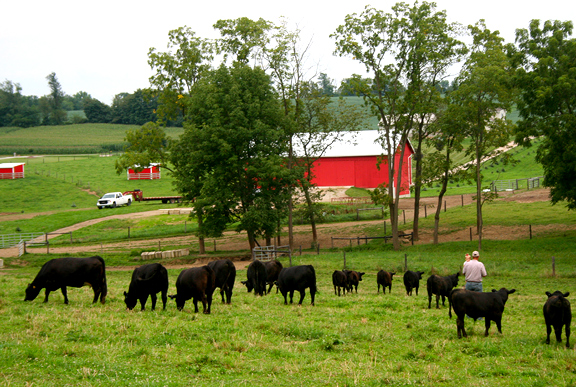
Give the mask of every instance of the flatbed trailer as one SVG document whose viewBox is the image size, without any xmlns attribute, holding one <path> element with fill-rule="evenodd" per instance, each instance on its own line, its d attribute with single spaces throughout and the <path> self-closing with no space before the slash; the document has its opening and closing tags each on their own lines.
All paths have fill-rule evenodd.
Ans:
<svg viewBox="0 0 576 387">
<path fill-rule="evenodd" d="M 142 191 L 138 190 L 133 191 L 127 191 L 123 194 L 132 194 L 134 201 L 162 201 L 163 204 L 172 203 L 180 203 L 182 199 L 182 196 L 160 196 L 148 197 L 144 197 Z"/>
</svg>

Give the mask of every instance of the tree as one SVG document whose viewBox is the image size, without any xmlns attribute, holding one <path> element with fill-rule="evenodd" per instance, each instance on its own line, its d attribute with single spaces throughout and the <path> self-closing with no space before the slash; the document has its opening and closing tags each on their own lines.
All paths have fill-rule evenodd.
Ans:
<svg viewBox="0 0 576 387">
<path fill-rule="evenodd" d="M 329 78 L 327 74 L 323 73 L 319 73 L 321 74 L 318 77 L 319 81 L 319 85 L 320 89 L 324 95 L 331 96 L 331 97 L 336 95 L 335 92 L 335 87 L 333 84 L 333 80 Z"/>
<path fill-rule="evenodd" d="M 156 112 L 159 122 L 165 125 L 170 120 L 177 120 L 180 116 L 185 119 L 188 115 L 185 109 L 187 105 L 186 101 L 194 84 L 201 78 L 203 73 L 210 69 L 213 56 L 212 42 L 197 37 L 195 32 L 185 26 L 169 31 L 168 52 L 159 52 L 154 48 L 150 48 L 148 55 L 148 64 L 156 73 L 148 79 L 151 85 L 150 95 L 157 97 L 158 108 Z"/>
<path fill-rule="evenodd" d="M 219 20 L 214 24 L 214 28 L 218 29 L 223 37 L 217 43 L 219 53 L 236 55 L 235 61 L 245 64 L 247 64 L 251 58 L 258 60 L 267 44 L 268 40 L 267 33 L 273 28 L 273 24 L 261 18 L 256 21 L 254 21 L 246 17 L 242 17 L 237 19 Z"/>
<path fill-rule="evenodd" d="M 156 121 L 157 116 L 154 112 L 158 109 L 157 99 L 150 96 L 151 93 L 146 93 L 143 89 L 139 89 L 132 94 L 126 93 L 117 94 L 114 98 L 112 105 L 112 117 L 111 122 L 114 123 L 139 125 L 143 125 L 148 122 Z"/>
<path fill-rule="evenodd" d="M 20 84 L 7 80 L 0 84 L 0 127 L 5 126 L 27 127 L 39 125 L 39 114 L 33 98 L 26 97 L 21 94 L 22 89 Z"/>
<path fill-rule="evenodd" d="M 154 163 L 158 163 L 160 167 L 171 171 L 169 163 L 169 157 L 170 141 L 163 129 L 159 127 L 156 123 L 149 122 L 138 129 L 131 129 L 127 130 L 125 140 L 128 144 L 122 154 L 115 163 L 117 174 L 120 174 L 129 168 L 136 166 L 140 166 L 144 168 Z"/>
<path fill-rule="evenodd" d="M 327 150 L 340 140 L 339 132 L 359 130 L 363 125 L 366 119 L 365 115 L 354 106 L 348 103 L 343 99 L 334 100 L 323 92 L 315 83 L 304 83 L 301 88 L 299 114 L 295 117 L 297 130 L 293 135 L 297 150 L 294 155 L 296 166 L 303 169 L 304 173 L 296 172 L 303 176 L 297 180 L 304 196 L 305 206 L 305 214 L 311 225 L 314 245 L 317 245 L 316 214 L 316 203 L 320 200 L 322 195 L 315 194 L 313 180 L 315 176 L 313 167 L 315 162 L 323 156 Z"/>
<path fill-rule="evenodd" d="M 428 186 L 439 182 L 441 186 L 438 196 L 434 220 L 433 243 L 438 245 L 440 215 L 442 207 L 443 197 L 447 190 L 448 182 L 452 180 L 459 180 L 462 170 L 455 163 L 453 157 L 454 153 L 459 152 L 463 150 L 463 142 L 465 138 L 465 123 L 461 121 L 461 118 L 457 104 L 451 104 L 451 94 L 448 94 L 445 101 L 447 105 L 443 110 L 439 112 L 437 118 L 430 125 L 428 129 L 429 136 L 426 141 L 433 151 L 425 155 L 426 161 L 423 166 L 422 175 L 423 183 L 427 182 Z"/>
<path fill-rule="evenodd" d="M 475 25 L 468 27 L 471 33 L 473 41 L 469 56 L 457 78 L 457 87 L 451 96 L 452 106 L 454 114 L 462 128 L 463 133 L 471 140 L 471 144 L 466 150 L 465 154 L 471 158 L 470 169 L 476 182 L 477 228 L 479 238 L 478 249 L 481 250 L 483 221 L 482 214 L 482 206 L 485 200 L 490 198 L 483 194 L 481 167 L 483 161 L 499 154 L 498 148 L 507 144 L 512 132 L 513 125 L 502 113 L 509 110 L 514 99 L 514 91 L 512 84 L 510 63 L 504 50 L 503 40 L 499 35 L 498 31 L 489 31 L 482 20 Z"/>
<path fill-rule="evenodd" d="M 63 107 L 63 103 L 65 94 L 62 89 L 54 71 L 45 78 L 48 80 L 50 91 L 48 98 L 51 110 L 50 117 L 50 123 L 57 125 L 61 125 L 65 122 L 67 118 L 67 114 Z"/>
<path fill-rule="evenodd" d="M 516 132 L 516 142 L 530 147 L 532 138 L 542 139 L 535 159 L 542 164 L 544 171 L 544 185 L 551 188 L 550 193 L 551 200 L 554 204 L 565 200 L 569 209 L 576 209 L 576 151 L 573 146 L 576 142 L 576 39 L 568 37 L 572 34 L 573 22 L 547 21 L 540 25 L 540 20 L 532 20 L 528 29 L 518 29 L 516 40 L 518 47 L 513 56 L 514 62 L 518 68 L 515 74 L 516 83 L 520 89 L 518 108 L 521 117 Z"/>
<path fill-rule="evenodd" d="M 94 98 L 84 100 L 84 112 L 88 121 L 92 123 L 109 123 L 111 119 L 112 112 L 111 107 L 105 104 Z"/>
<path fill-rule="evenodd" d="M 220 236 L 227 224 L 237 222 L 237 231 L 243 230 L 247 232 L 250 249 L 254 248 L 257 235 L 264 236 L 276 227 L 279 207 L 286 196 L 286 187 L 292 184 L 289 171 L 283 164 L 287 141 L 287 132 L 282 128 L 283 117 L 281 108 L 268 76 L 259 68 L 252 68 L 237 62 L 232 68 L 223 66 L 209 73 L 196 84 L 188 102 L 189 120 L 185 125 L 185 132 L 172 148 L 172 161 L 175 167 L 175 175 L 179 189 L 188 196 L 193 196 L 197 207 L 205 216 L 205 222 L 199 226 L 201 235 Z"/>
<path fill-rule="evenodd" d="M 390 186 L 384 188 L 388 189 L 387 204 L 390 210 L 394 249 L 401 247 L 398 237 L 398 217 L 399 193 L 402 187 L 401 174 L 396 172 L 402 170 L 404 148 L 411 132 L 415 130 L 418 135 L 417 162 L 421 159 L 420 140 L 426 136 L 425 129 L 433 113 L 437 110 L 439 93 L 436 86 L 442 79 L 448 68 L 462 52 L 462 43 L 455 39 L 457 26 L 447 24 L 445 12 L 435 12 L 435 3 L 416 2 L 412 8 L 404 3 L 398 3 L 392 7 L 393 13 L 387 13 L 368 7 L 359 15 L 353 14 L 346 17 L 344 25 L 339 26 L 333 36 L 336 40 L 336 53 L 340 55 L 348 55 L 361 62 L 372 77 L 366 78 L 356 75 L 346 80 L 345 88 L 364 98 L 365 102 L 379 119 L 380 140 L 385 153 L 388 157 L 386 165 L 390 179 Z M 400 159 L 395 158 L 396 153 L 400 151 Z M 419 184 L 421 179 L 417 175 L 415 181 Z"/>
<path fill-rule="evenodd" d="M 73 110 L 83 110 L 85 101 L 92 98 L 91 95 L 86 92 L 82 91 L 79 91 L 72 96 L 71 99 L 73 103 Z"/>
</svg>

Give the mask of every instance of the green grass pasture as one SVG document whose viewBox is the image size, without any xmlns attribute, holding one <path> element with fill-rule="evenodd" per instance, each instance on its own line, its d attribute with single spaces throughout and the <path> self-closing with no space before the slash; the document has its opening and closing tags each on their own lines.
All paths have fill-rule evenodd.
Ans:
<svg viewBox="0 0 576 387">
<path fill-rule="evenodd" d="M 127 180 L 127 173 L 116 174 L 115 166 L 116 156 L 102 157 L 96 155 L 86 156 L 49 156 L 23 159 L 26 163 L 25 170 L 25 179 L 1 180 L 0 185 L 3 196 L 12 199 L 3 201 L 0 212 L 40 212 L 78 208 L 85 208 L 96 209 L 96 202 L 99 197 L 106 192 L 127 191 L 137 189 L 143 190 L 144 196 L 169 196 L 176 195 L 172 183 L 173 179 L 168 171 L 162 170 L 162 179 L 152 180 Z M 16 161 L 21 159 L 10 159 Z"/>
<path fill-rule="evenodd" d="M 2 321 L 0 336 L 3 363 L 1 371 L 3 385 L 82 386 L 215 386 L 356 386 L 411 385 L 440 386 L 572 386 L 576 384 L 576 351 L 554 341 L 546 346 L 542 307 L 546 299 L 544 291 L 574 291 L 576 273 L 573 237 L 548 240 L 555 248 L 557 276 L 552 278 L 548 246 L 537 240 L 518 242 L 488 242 L 482 256 L 489 274 L 484 283 L 485 291 L 502 287 L 518 289 L 509 298 L 503 317 L 503 335 L 498 334 L 493 323 L 488 337 L 484 337 L 484 323 L 466 320 L 467 338 L 457 339 L 455 316 L 449 320 L 447 307 L 428 309 L 425 281 L 421 281 L 419 295 L 407 296 L 401 283 L 405 254 L 409 269 L 426 271 L 425 278 L 432 272 L 447 275 L 460 270 L 464 252 L 474 248 L 468 243 L 409 248 L 400 253 L 387 251 L 347 251 L 346 267 L 366 273 L 357 293 L 339 297 L 334 295 L 331 279 L 332 270 L 343 268 L 343 252 L 293 257 L 294 264 L 313 264 L 316 269 L 319 292 L 313 307 L 307 293 L 303 306 L 283 305 L 282 295 L 273 293 L 260 298 L 248 293 L 239 281 L 246 279 L 246 270 L 238 271 L 232 305 L 223 305 L 215 296 L 211 315 L 195 314 L 190 300 L 180 313 L 170 299 L 166 311 L 146 311 L 125 311 L 122 294 L 128 287 L 131 271 L 107 271 L 109 293 L 106 304 L 91 305 L 92 291 L 88 287 L 69 289 L 70 305 L 64 305 L 60 292 L 53 292 L 47 305 L 42 303 L 43 293 L 34 302 L 23 302 L 24 290 L 48 256 L 34 256 L 27 267 L 12 267 L 0 279 L 0 314 Z M 376 294 L 376 273 L 381 268 L 395 272 L 391 294 Z M 180 269 L 169 269 L 170 294 L 175 293 L 175 281 Z M 121 264 L 121 257 L 105 257 L 106 261 Z"/>
</svg>

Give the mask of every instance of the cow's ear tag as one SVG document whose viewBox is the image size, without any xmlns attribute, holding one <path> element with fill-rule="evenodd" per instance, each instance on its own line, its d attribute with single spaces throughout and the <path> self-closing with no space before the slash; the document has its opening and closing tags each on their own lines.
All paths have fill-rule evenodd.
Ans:
<svg viewBox="0 0 576 387">
<path fill-rule="evenodd" d="M 33 286 L 33 289 L 37 288 L 35 287 L 37 286 Z"/>
</svg>

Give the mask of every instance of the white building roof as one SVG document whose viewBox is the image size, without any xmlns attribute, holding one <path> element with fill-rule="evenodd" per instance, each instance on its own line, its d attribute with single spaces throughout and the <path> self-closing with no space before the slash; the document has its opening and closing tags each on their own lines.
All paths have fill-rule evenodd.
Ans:
<svg viewBox="0 0 576 387">
<path fill-rule="evenodd" d="M 335 141 L 326 151 L 322 157 L 341 157 L 364 156 L 376 156 L 388 154 L 379 140 L 378 142 L 379 130 L 366 130 L 364 131 L 356 131 L 336 133 L 332 135 L 338 137 L 338 141 Z M 303 153 L 301 145 L 296 137 L 294 144 L 294 151 L 297 156 L 301 156 Z"/>
<path fill-rule="evenodd" d="M 21 165 L 25 165 L 27 163 L 1 163 L 0 166 L 0 168 L 13 168 Z"/>
</svg>

